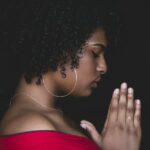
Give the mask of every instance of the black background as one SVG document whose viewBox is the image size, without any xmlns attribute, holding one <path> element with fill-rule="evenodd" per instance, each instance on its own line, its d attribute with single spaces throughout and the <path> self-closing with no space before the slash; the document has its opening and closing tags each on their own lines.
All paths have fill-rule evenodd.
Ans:
<svg viewBox="0 0 150 150">
<path fill-rule="evenodd" d="M 120 86 L 121 82 L 127 82 L 129 86 L 133 87 L 135 91 L 135 98 L 139 98 L 142 103 L 142 131 L 143 129 L 142 145 L 141 150 L 147 150 L 150 148 L 148 139 L 150 123 L 149 122 L 149 117 L 150 111 L 149 106 L 150 102 L 149 89 L 150 82 L 149 75 L 150 62 L 148 53 L 150 49 L 149 45 L 150 41 L 149 34 L 150 34 L 149 29 L 150 25 L 149 22 L 150 14 L 148 4 L 144 1 L 139 2 L 137 1 L 124 0 L 120 1 L 115 1 L 107 0 L 105 2 L 108 9 L 117 11 L 119 15 L 120 21 L 120 27 L 119 38 L 116 46 L 114 46 L 106 52 L 106 57 L 108 65 L 108 71 L 101 82 L 99 88 L 95 90 L 91 96 L 87 98 L 83 98 L 75 99 L 69 98 L 58 102 L 62 107 L 67 114 L 73 118 L 79 124 L 80 119 L 87 119 L 95 124 L 99 131 L 102 129 L 106 116 L 113 89 Z M 0 108 L 0 112 L 1 116 L 6 108 L 9 100 L 6 100 L 8 87 L 11 83 L 11 74 L 14 70 L 6 63 L 9 55 L 9 50 L 3 50 L 3 47 L 1 47 L 0 52 Z M 1 2 L 1 10 L 7 7 L 7 3 Z"/>
</svg>

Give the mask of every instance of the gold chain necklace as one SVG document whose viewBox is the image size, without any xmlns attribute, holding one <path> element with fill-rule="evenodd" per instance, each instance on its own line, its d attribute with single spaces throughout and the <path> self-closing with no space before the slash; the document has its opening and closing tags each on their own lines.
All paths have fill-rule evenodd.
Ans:
<svg viewBox="0 0 150 150">
<path fill-rule="evenodd" d="M 48 109 L 46 110 L 50 110 L 53 111 L 51 110 L 63 112 L 59 109 L 53 108 L 52 108 L 45 105 L 43 105 L 38 102 L 37 103 L 37 99 L 30 95 L 25 93 L 26 92 L 20 92 L 18 93 L 17 93 L 12 97 L 10 101 L 10 106 L 12 104 L 12 100 L 18 96 L 21 95 L 27 96 L 29 98 L 34 102 L 43 108 Z"/>
</svg>

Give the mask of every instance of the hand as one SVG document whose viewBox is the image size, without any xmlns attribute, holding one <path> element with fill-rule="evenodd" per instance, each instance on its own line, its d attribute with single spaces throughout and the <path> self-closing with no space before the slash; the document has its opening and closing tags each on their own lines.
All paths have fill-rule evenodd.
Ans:
<svg viewBox="0 0 150 150">
<path fill-rule="evenodd" d="M 127 88 L 126 82 L 121 85 L 120 91 L 119 89 L 115 89 L 112 98 L 109 108 L 109 109 L 106 121 L 101 135 L 98 133 L 94 125 L 86 120 L 82 120 L 81 122 L 81 126 L 89 132 L 93 140 L 104 150 L 139 150 L 140 146 L 141 136 L 141 127 L 140 123 L 141 111 L 141 105 L 139 100 L 134 100 L 134 92 L 132 88 Z"/>
</svg>

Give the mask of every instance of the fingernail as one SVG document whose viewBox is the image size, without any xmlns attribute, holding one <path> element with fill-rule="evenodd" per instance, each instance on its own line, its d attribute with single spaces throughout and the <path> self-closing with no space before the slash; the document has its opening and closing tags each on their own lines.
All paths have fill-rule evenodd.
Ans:
<svg viewBox="0 0 150 150">
<path fill-rule="evenodd" d="M 126 89 L 127 87 L 127 82 L 126 84 L 125 82 L 121 84 L 121 88 Z"/>
<path fill-rule="evenodd" d="M 142 104 L 141 103 L 141 102 L 138 98 L 136 101 L 137 106 L 138 105 Z"/>
<path fill-rule="evenodd" d="M 119 89 L 118 88 L 114 90 L 114 94 L 117 95 L 119 94 Z"/>
<path fill-rule="evenodd" d="M 133 93 L 133 88 L 128 88 L 128 93 L 131 94 Z"/>
<path fill-rule="evenodd" d="M 80 126 L 86 130 L 86 125 L 84 124 L 80 124 Z"/>
<path fill-rule="evenodd" d="M 81 120 L 80 123 L 82 123 L 86 122 L 86 120 Z"/>
</svg>

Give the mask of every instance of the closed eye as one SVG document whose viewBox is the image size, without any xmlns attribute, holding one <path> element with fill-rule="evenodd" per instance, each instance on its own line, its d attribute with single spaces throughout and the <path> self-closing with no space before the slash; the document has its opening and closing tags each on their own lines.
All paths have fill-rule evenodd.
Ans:
<svg viewBox="0 0 150 150">
<path fill-rule="evenodd" d="M 92 53 L 94 57 L 94 58 L 98 58 L 99 56 L 99 54 L 98 54 L 93 51 L 92 52 Z"/>
</svg>

